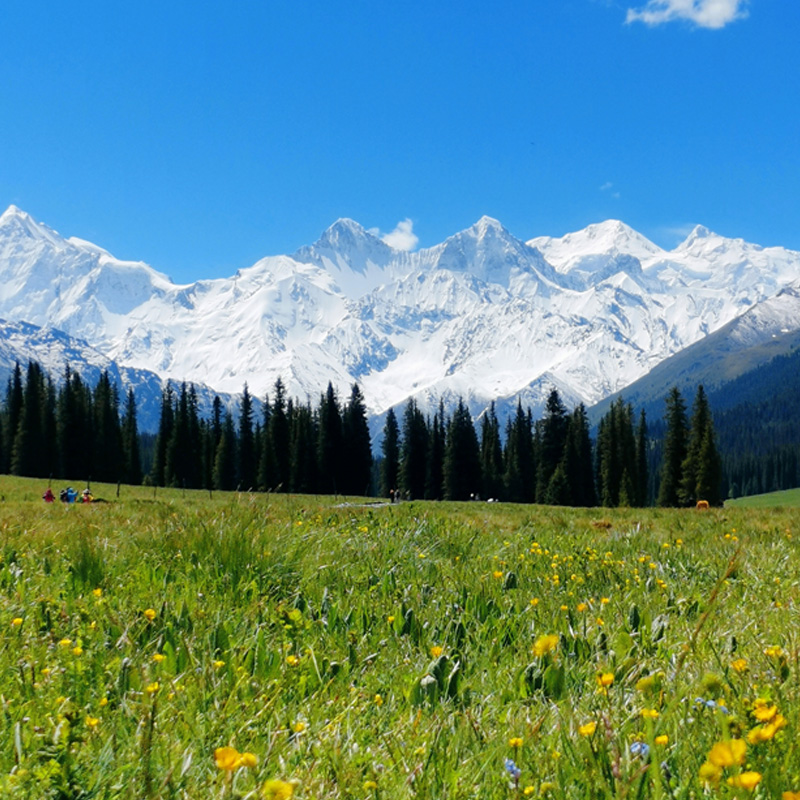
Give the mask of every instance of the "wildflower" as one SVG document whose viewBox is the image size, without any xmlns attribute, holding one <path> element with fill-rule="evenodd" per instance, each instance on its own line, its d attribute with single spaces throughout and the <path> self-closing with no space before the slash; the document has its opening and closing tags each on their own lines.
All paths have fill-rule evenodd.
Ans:
<svg viewBox="0 0 800 800">
<path fill-rule="evenodd" d="M 67 648 L 68 647 L 72 644 L 72 640 L 69 638 L 64 638 L 58 642 L 59 646 L 63 648 Z"/>
<path fill-rule="evenodd" d="M 236 749 L 231 747 L 226 747 L 215 748 L 214 754 L 215 764 L 219 769 L 230 772 L 237 768 L 240 755 Z"/>
<path fill-rule="evenodd" d="M 543 782 L 540 787 L 540 794 L 543 795 L 548 792 L 552 791 L 556 788 L 556 784 L 551 782 Z"/>
<path fill-rule="evenodd" d="M 291 654 L 286 656 L 286 663 L 291 667 L 297 667 L 300 663 L 300 659 L 297 655 Z"/>
<path fill-rule="evenodd" d="M 601 603 L 602 605 L 606 605 L 610 603 L 610 599 L 607 597 L 602 597 L 601 599 Z"/>
<path fill-rule="evenodd" d="M 781 658 L 784 654 L 783 649 L 779 646 L 775 645 L 771 645 L 764 649 L 764 654 L 771 658 Z"/>
<path fill-rule="evenodd" d="M 11 623 L 12 627 L 20 627 L 23 623 L 23 618 L 21 617 L 17 617 L 13 619 L 12 619 Z"/>
<path fill-rule="evenodd" d="M 645 760 L 649 757 L 649 746 L 645 742 L 639 741 L 634 741 L 630 746 L 630 754 Z"/>
<path fill-rule="evenodd" d="M 103 591 L 102 593 L 102 589 L 98 587 L 93 590 L 92 593 L 94 597 L 98 598 L 102 597 Z"/>
<path fill-rule="evenodd" d="M 731 662 L 731 668 L 738 673 L 743 673 L 748 671 L 749 667 L 747 661 L 743 658 L 738 658 Z"/>
<path fill-rule="evenodd" d="M 752 712 L 752 715 L 760 722 L 769 722 L 777 715 L 777 705 L 767 706 L 765 705 L 756 707 Z"/>
<path fill-rule="evenodd" d="M 375 705 L 379 707 L 383 705 L 384 701 L 384 700 L 381 694 L 375 694 L 374 699 L 374 701 Z"/>
<path fill-rule="evenodd" d="M 96 727 L 100 724 L 100 719 L 96 717 L 88 716 L 85 719 L 85 724 L 88 728 L 92 729 Z"/>
<path fill-rule="evenodd" d="M 511 748 L 521 748 L 523 744 L 523 737 L 511 737 L 508 743 Z"/>
<path fill-rule="evenodd" d="M 532 607 L 536 607 L 539 603 L 540 602 L 538 598 L 533 598 L 532 600 L 531 598 L 530 604 Z"/>
<path fill-rule="evenodd" d="M 521 770 L 515 763 L 511 758 L 507 758 L 504 763 L 505 770 L 512 778 L 516 782 L 518 781 L 521 775 Z"/>
<path fill-rule="evenodd" d="M 746 743 L 741 739 L 731 739 L 733 740 L 720 742 L 714 745 L 708 755 L 708 761 L 715 766 L 722 768 L 730 766 L 741 765 L 744 761 L 746 753 Z"/>
<path fill-rule="evenodd" d="M 604 624 L 604 620 L 600 617 L 599 616 L 596 620 L 596 624 L 600 627 L 603 627 L 605 623 Z"/>
<path fill-rule="evenodd" d="M 395 619 L 395 616 L 393 615 L 389 615 L 387 618 L 387 623 L 390 624 L 394 623 Z"/>
<path fill-rule="evenodd" d="M 782 800 L 800 800 L 800 791 L 784 791 L 781 796 Z"/>
<path fill-rule="evenodd" d="M 708 761 L 706 761 L 700 768 L 698 775 L 701 781 L 707 784 L 717 784 L 722 776 L 722 768 Z"/>
<path fill-rule="evenodd" d="M 748 742 L 753 745 L 759 744 L 773 739 L 776 733 L 788 724 L 786 719 L 782 714 L 777 714 L 768 724 L 757 726 L 748 733 L 747 738 Z"/>
<path fill-rule="evenodd" d="M 655 737 L 655 744 L 662 746 L 668 744 L 669 737 L 663 734 Z"/>
<path fill-rule="evenodd" d="M 295 734 L 299 734 L 303 732 L 306 728 L 306 723 L 299 721 L 293 724 L 292 729 Z"/>
<path fill-rule="evenodd" d="M 225 662 L 221 660 L 214 660 L 212 663 L 213 669 L 218 670 L 225 666 Z"/>
<path fill-rule="evenodd" d="M 592 736 L 596 730 L 597 724 L 595 721 L 591 721 L 583 725 L 578 728 L 578 732 L 581 736 L 588 737 Z"/>
<path fill-rule="evenodd" d="M 503 572 L 499 570 L 497 570 L 493 572 L 493 577 L 498 580 L 502 578 L 503 576 Z"/>
<path fill-rule="evenodd" d="M 148 608 L 142 613 L 148 621 L 152 622 L 155 618 L 157 616 L 157 612 L 152 608 Z"/>
<path fill-rule="evenodd" d="M 640 711 L 642 717 L 646 719 L 657 719 L 660 715 L 659 711 L 655 709 L 649 709 L 645 708 Z"/>
<path fill-rule="evenodd" d="M 442 655 L 443 651 L 443 647 L 436 645 L 430 647 L 430 654 L 432 658 L 437 658 Z"/>
<path fill-rule="evenodd" d="M 258 759 L 256 755 L 250 752 L 245 752 L 240 755 L 239 761 L 239 765 L 248 768 L 255 768 L 258 763 Z"/>
<path fill-rule="evenodd" d="M 100 699 L 99 703 L 100 707 L 104 707 L 108 704 L 108 700 L 107 697 L 104 697 Z"/>
<path fill-rule="evenodd" d="M 84 651 L 83 652 L 83 647 L 77 646 L 73 648 L 72 652 L 74 656 L 78 657 L 82 655 Z"/>
<path fill-rule="evenodd" d="M 747 771 L 731 777 L 727 781 L 728 785 L 738 788 L 743 788 L 749 790 L 753 790 L 760 782 L 763 776 L 759 773 L 754 771 Z"/>
<path fill-rule="evenodd" d="M 534 644 L 533 649 L 534 656 L 540 657 L 552 651 L 557 647 L 559 639 L 557 635 L 550 634 L 552 635 L 544 635 L 539 637 Z"/>
<path fill-rule="evenodd" d="M 582 613 L 588 610 L 588 604 L 584 602 L 582 602 L 577 605 L 577 612 Z"/>
<path fill-rule="evenodd" d="M 162 663 L 165 659 L 166 661 L 166 657 L 164 654 L 160 653 L 156 653 L 152 656 L 152 660 L 156 663 Z"/>
<path fill-rule="evenodd" d="M 145 692 L 150 695 L 157 693 L 159 690 L 160 686 L 158 682 L 154 682 L 149 684 L 145 687 Z"/>
<path fill-rule="evenodd" d="M 364 790 L 368 791 L 372 791 L 377 789 L 377 782 L 373 780 L 366 780 L 363 784 Z"/>
<path fill-rule="evenodd" d="M 524 788 L 523 793 L 524 796 L 528 796 L 532 794 L 536 791 L 535 787 L 531 785 L 529 785 Z M 544 794 L 543 793 L 540 788 L 540 793 Z"/>
<path fill-rule="evenodd" d="M 596 681 L 599 687 L 606 689 L 606 688 L 611 686 L 614 682 L 614 674 L 610 672 L 605 673 L 601 673 L 596 676 Z"/>
</svg>

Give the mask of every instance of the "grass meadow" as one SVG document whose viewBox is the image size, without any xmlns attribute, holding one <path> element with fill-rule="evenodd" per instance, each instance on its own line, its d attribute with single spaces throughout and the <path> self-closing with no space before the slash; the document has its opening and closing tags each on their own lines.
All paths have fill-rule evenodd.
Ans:
<svg viewBox="0 0 800 800">
<path fill-rule="evenodd" d="M 67 506 L 41 502 L 42 482 L 2 477 L 0 483 L 0 795 L 4 798 L 300 798 L 704 798 L 800 798 L 800 625 L 799 516 L 790 508 L 729 508 L 706 511 L 568 509 L 497 504 L 346 503 L 327 498 L 194 493 L 125 487 L 93 486 L 109 503 Z"/>
</svg>

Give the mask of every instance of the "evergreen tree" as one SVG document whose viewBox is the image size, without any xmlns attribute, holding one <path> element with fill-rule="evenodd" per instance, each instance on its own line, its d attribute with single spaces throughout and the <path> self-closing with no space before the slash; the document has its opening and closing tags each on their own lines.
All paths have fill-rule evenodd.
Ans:
<svg viewBox="0 0 800 800">
<path fill-rule="evenodd" d="M 123 479 L 126 483 L 136 485 L 140 484 L 142 479 L 137 418 L 136 402 L 133 388 L 129 388 L 127 393 L 121 429 L 123 469 Z"/>
<path fill-rule="evenodd" d="M 317 482 L 317 433 L 314 415 L 310 406 L 288 404 L 288 415 L 290 430 L 290 491 L 296 493 L 309 493 L 316 490 Z"/>
<path fill-rule="evenodd" d="M 661 507 L 677 507 L 680 503 L 679 493 L 681 485 L 682 466 L 687 453 L 688 428 L 685 403 L 677 387 L 672 387 L 666 399 L 666 411 L 665 415 L 666 429 L 664 440 L 661 472 L 657 503 Z"/>
<path fill-rule="evenodd" d="M 408 400 L 403 416 L 402 442 L 400 456 L 399 479 L 400 489 L 409 497 L 413 499 L 423 498 L 425 493 L 426 465 L 428 442 L 428 432 L 426 420 L 413 398 Z"/>
<path fill-rule="evenodd" d="M 252 400 L 246 382 L 243 391 L 239 419 L 238 442 L 238 465 L 237 476 L 240 489 L 244 491 L 250 491 L 256 488 L 256 476 L 255 443 L 253 428 L 253 417 Z"/>
<path fill-rule="evenodd" d="M 428 444 L 425 485 L 425 499 L 440 500 L 444 497 L 444 459 L 446 444 L 446 431 L 448 423 L 445 413 L 443 401 L 440 400 L 438 409 L 429 428 Z"/>
<path fill-rule="evenodd" d="M 289 486 L 291 456 L 290 451 L 290 428 L 284 384 L 279 377 L 274 384 L 274 399 L 270 409 L 265 440 L 267 451 L 262 460 L 265 464 L 265 476 L 268 482 L 266 486 L 274 491 L 287 491 Z"/>
<path fill-rule="evenodd" d="M 16 362 L 14 370 L 8 383 L 6 395 L 4 421 L 4 432 L 3 436 L 5 445 L 3 451 L 2 472 L 7 473 L 11 471 L 11 465 L 13 445 L 22 412 L 24 391 L 23 386 L 22 372 L 19 362 Z"/>
<path fill-rule="evenodd" d="M 358 384 L 353 384 L 350 397 L 342 415 L 343 449 L 342 491 L 346 494 L 355 495 L 370 495 L 372 464 L 371 446 L 365 401 Z"/>
<path fill-rule="evenodd" d="M 534 444 L 530 416 L 524 412 L 520 401 L 518 400 L 516 412 L 513 420 L 508 422 L 504 455 L 504 482 L 506 499 L 512 502 L 523 503 L 533 502 L 535 498 L 535 478 L 536 470 L 534 456 Z"/>
<path fill-rule="evenodd" d="M 598 426 L 597 453 L 598 475 L 597 480 L 601 505 L 608 507 L 639 505 L 635 470 L 637 462 L 636 453 L 636 443 L 633 428 L 633 408 L 620 397 L 615 400 Z"/>
<path fill-rule="evenodd" d="M 218 490 L 230 491 L 236 489 L 236 434 L 233 419 L 230 413 L 226 413 L 222 425 L 221 435 L 216 449 L 213 470 L 213 487 Z"/>
<path fill-rule="evenodd" d="M 35 362 L 29 362 L 25 382 L 22 407 L 13 441 L 11 470 L 12 474 L 32 477 L 46 475 L 44 437 L 42 422 L 45 385 L 41 367 Z"/>
<path fill-rule="evenodd" d="M 482 418 L 481 423 L 481 437 L 480 450 L 482 481 L 481 492 L 484 498 L 497 498 L 502 494 L 503 486 L 503 458 L 499 422 L 496 415 L 494 400 L 492 401 L 489 408 Z"/>
<path fill-rule="evenodd" d="M 167 486 L 171 477 L 167 468 L 167 455 L 170 441 L 172 437 L 175 420 L 174 393 L 170 382 L 168 382 L 162 391 L 161 407 L 159 425 L 156 442 L 152 473 L 153 483 L 158 486 Z"/>
<path fill-rule="evenodd" d="M 450 420 L 447 433 L 444 463 L 444 495 L 447 500 L 469 500 L 479 492 L 482 482 L 480 454 L 480 448 L 470 413 L 460 397 L 458 404 Z"/>
<path fill-rule="evenodd" d="M 580 507 L 590 507 L 596 505 L 596 496 L 594 474 L 592 463 L 592 450 L 588 419 L 584 404 L 579 404 L 568 418 L 567 438 L 561 463 L 569 490 L 569 504 Z"/>
<path fill-rule="evenodd" d="M 643 408 L 640 413 L 639 422 L 636 429 L 635 436 L 636 442 L 635 446 L 636 450 L 636 505 L 639 507 L 644 507 L 649 505 L 648 488 L 649 483 L 647 425 L 645 412 Z"/>
<path fill-rule="evenodd" d="M 320 401 L 318 417 L 317 444 L 317 464 L 319 489 L 322 494 L 339 494 L 341 483 L 341 472 L 343 464 L 343 443 L 341 414 L 337 397 L 330 381 L 327 389 Z"/>
<path fill-rule="evenodd" d="M 699 384 L 693 404 L 686 455 L 682 463 L 682 472 L 678 497 L 681 505 L 694 505 L 700 498 L 712 504 L 719 504 L 721 500 L 720 493 L 721 469 L 720 461 L 716 448 L 713 421 L 704 387 Z M 772 477 L 768 476 L 767 485 L 772 484 Z"/>
<path fill-rule="evenodd" d="M 111 483 L 121 479 L 123 462 L 117 390 L 111 383 L 108 373 L 104 369 L 93 392 L 92 409 L 92 447 L 91 474 L 95 480 Z"/>
<path fill-rule="evenodd" d="M 390 408 L 387 413 L 383 431 L 383 439 L 381 445 L 382 454 L 380 484 L 380 495 L 387 498 L 392 490 L 396 490 L 399 485 L 400 432 L 395 411 Z"/>
<path fill-rule="evenodd" d="M 58 398 L 56 432 L 61 476 L 72 479 L 86 479 L 90 473 L 91 442 L 92 438 L 91 423 L 91 393 L 77 372 L 71 372 L 68 365 L 65 370 L 65 380 Z"/>
<path fill-rule="evenodd" d="M 536 503 L 546 502 L 547 487 L 551 478 L 562 458 L 566 439 L 567 423 L 567 414 L 558 392 L 554 387 L 548 395 L 545 407 L 545 414 L 538 427 L 540 432 L 537 462 L 536 485 Z"/>
</svg>

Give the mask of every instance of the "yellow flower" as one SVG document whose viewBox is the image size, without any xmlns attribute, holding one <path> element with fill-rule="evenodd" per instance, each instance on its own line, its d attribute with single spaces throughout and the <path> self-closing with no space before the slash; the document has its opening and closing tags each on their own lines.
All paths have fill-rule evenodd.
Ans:
<svg viewBox="0 0 800 800">
<path fill-rule="evenodd" d="M 99 703 L 100 707 L 104 707 L 108 704 L 108 700 L 107 697 L 104 697 L 100 699 Z"/>
<path fill-rule="evenodd" d="M 614 682 L 614 674 L 609 672 L 600 674 L 596 675 L 596 680 L 599 687 L 604 688 L 610 687 Z"/>
<path fill-rule="evenodd" d="M 152 658 L 152 660 L 156 663 L 162 663 L 165 659 L 166 661 L 166 657 L 164 654 L 160 653 L 155 653 Z"/>
<path fill-rule="evenodd" d="M 262 797 L 266 800 L 288 800 L 292 797 L 294 790 L 294 784 L 278 779 L 273 779 L 266 782 L 262 788 Z"/>
<path fill-rule="evenodd" d="M 103 591 L 102 593 L 102 589 L 98 587 L 93 590 L 92 593 L 96 598 L 98 598 L 102 597 Z"/>
<path fill-rule="evenodd" d="M 540 787 L 540 794 L 543 795 L 548 792 L 552 791 L 556 788 L 556 784 L 551 782 L 543 782 Z"/>
<path fill-rule="evenodd" d="M 577 612 L 582 613 L 588 610 L 588 604 L 584 602 L 582 602 L 577 605 Z"/>
<path fill-rule="evenodd" d="M 64 638 L 58 642 L 59 646 L 63 648 L 67 648 L 68 647 L 72 644 L 72 640 L 69 638 Z"/>
<path fill-rule="evenodd" d="M 540 657 L 552 651 L 557 647 L 559 639 L 557 635 L 551 634 L 549 635 L 544 635 L 539 637 L 534 644 L 533 651 L 534 656 Z"/>
<path fill-rule="evenodd" d="M 729 741 L 720 742 L 714 745 L 708 755 L 708 761 L 714 765 L 721 768 L 730 766 L 741 765 L 744 761 L 746 753 L 746 743 L 741 739 L 733 739 Z"/>
<path fill-rule="evenodd" d="M 225 662 L 221 660 L 216 660 L 212 662 L 212 665 L 215 670 L 218 670 L 225 666 Z"/>
<path fill-rule="evenodd" d="M 76 646 L 72 651 L 73 655 L 77 657 L 83 654 L 83 648 L 79 646 Z"/>
<path fill-rule="evenodd" d="M 722 768 L 708 761 L 706 761 L 700 768 L 698 775 L 701 781 L 707 784 L 709 783 L 716 784 L 719 782 L 722 774 Z"/>
<path fill-rule="evenodd" d="M 787 720 L 782 714 L 776 714 L 769 724 L 757 726 L 747 734 L 747 739 L 750 744 L 755 745 L 771 740 L 777 732 L 787 725 Z"/>
<path fill-rule="evenodd" d="M 746 771 L 728 778 L 727 782 L 730 786 L 749 790 L 753 790 L 760 782 L 763 776 L 759 773 L 754 771 Z"/>
<path fill-rule="evenodd" d="M 159 691 L 160 686 L 158 682 L 154 682 L 149 684 L 145 687 L 145 692 L 152 695 Z"/>
<path fill-rule="evenodd" d="M 773 719 L 777 713 L 777 706 L 773 705 L 774 706 L 758 706 L 752 711 L 752 715 L 760 722 L 767 722 Z"/>
<path fill-rule="evenodd" d="M 530 604 L 532 607 L 536 607 L 539 603 L 540 602 L 538 598 L 533 598 L 532 600 L 531 598 Z"/>
<path fill-rule="evenodd" d="M 394 623 L 395 619 L 395 616 L 393 615 L 389 615 L 387 618 L 387 623 L 390 624 Z"/>
<path fill-rule="evenodd" d="M 371 791 L 377 789 L 377 783 L 373 780 L 366 780 L 363 784 L 363 788 L 367 791 Z"/>
<path fill-rule="evenodd" d="M 443 651 L 443 647 L 435 645 L 430 648 L 430 654 L 432 658 L 437 658 L 442 655 Z"/>
<path fill-rule="evenodd" d="M 521 748 L 523 744 L 523 737 L 511 737 L 508 743 L 511 748 Z"/>
<path fill-rule="evenodd" d="M 496 579 L 501 579 L 503 576 L 503 572 L 498 570 L 497 570 L 493 572 L 493 577 Z"/>
<path fill-rule="evenodd" d="M 300 658 L 293 654 L 291 654 L 286 656 L 286 662 L 289 666 L 294 667 L 298 666 L 300 662 Z"/>
<path fill-rule="evenodd" d="M 731 666 L 737 673 L 741 673 L 745 672 L 749 669 L 748 662 L 743 658 L 738 658 L 731 662 Z"/>
<path fill-rule="evenodd" d="M 293 724 L 292 728 L 295 734 L 299 734 L 303 732 L 306 728 L 306 723 L 299 721 Z"/>
<path fill-rule="evenodd" d="M 530 785 L 529 785 L 524 788 L 523 793 L 524 796 L 528 796 L 532 794 L 536 791 L 534 786 Z"/>
<path fill-rule="evenodd" d="M 647 708 L 641 710 L 641 716 L 646 719 L 657 719 L 660 715 L 659 711 L 655 709 L 645 709 Z"/>
<path fill-rule="evenodd" d="M 85 719 L 85 724 L 88 728 L 92 729 L 96 727 L 100 723 L 100 719 L 96 717 L 88 716 Z"/>
<path fill-rule="evenodd" d="M 578 728 L 578 731 L 581 736 L 588 737 L 592 735 L 596 731 L 597 724 L 595 721 L 591 721 L 583 725 Z"/>
<path fill-rule="evenodd" d="M 384 701 L 383 697 L 379 694 L 375 694 L 374 699 L 374 701 L 375 705 L 379 707 L 383 705 Z"/>
<path fill-rule="evenodd" d="M 660 735 L 654 738 L 655 744 L 662 746 L 668 744 L 669 738 L 667 735 Z"/>
<path fill-rule="evenodd" d="M 800 791 L 784 791 L 782 794 L 782 800 L 800 800 Z"/>
<path fill-rule="evenodd" d="M 248 768 L 255 768 L 258 763 L 258 759 L 256 755 L 250 752 L 245 752 L 240 755 L 239 760 L 239 765 Z"/>
<path fill-rule="evenodd" d="M 236 769 L 239 761 L 240 755 L 236 749 L 228 746 L 215 748 L 214 755 L 215 763 L 218 768 L 225 771 L 232 771 Z"/>
<path fill-rule="evenodd" d="M 17 618 L 12 619 L 11 623 L 12 627 L 18 627 L 22 625 L 23 623 L 23 618 L 19 617 L 15 617 Z"/>
<path fill-rule="evenodd" d="M 780 646 L 775 645 L 766 647 L 764 650 L 764 654 L 772 658 L 781 658 L 784 654 L 783 650 Z"/>
<path fill-rule="evenodd" d="M 157 616 L 157 612 L 151 608 L 147 608 L 143 613 L 147 620 L 152 622 L 155 618 Z"/>
</svg>

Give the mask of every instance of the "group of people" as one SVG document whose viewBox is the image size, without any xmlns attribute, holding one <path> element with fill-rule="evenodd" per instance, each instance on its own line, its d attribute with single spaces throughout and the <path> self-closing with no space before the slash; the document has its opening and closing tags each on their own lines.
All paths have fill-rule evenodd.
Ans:
<svg viewBox="0 0 800 800">
<path fill-rule="evenodd" d="M 78 499 L 78 492 L 71 486 L 61 490 L 59 494 L 60 501 L 64 503 L 75 503 Z M 87 503 L 91 503 L 94 499 L 89 488 L 85 488 L 80 497 L 80 502 Z M 50 503 L 55 502 L 55 495 L 49 486 L 42 498 L 45 502 Z"/>
</svg>

